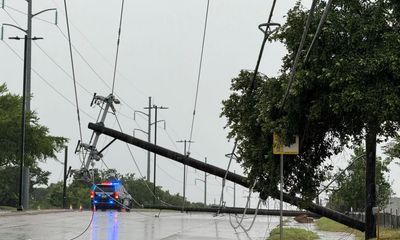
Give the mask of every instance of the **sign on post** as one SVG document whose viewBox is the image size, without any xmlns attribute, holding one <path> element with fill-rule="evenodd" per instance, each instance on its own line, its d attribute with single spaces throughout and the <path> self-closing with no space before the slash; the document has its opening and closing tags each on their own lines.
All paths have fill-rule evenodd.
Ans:
<svg viewBox="0 0 400 240">
<path fill-rule="evenodd" d="M 297 135 L 295 135 L 291 138 L 293 139 L 287 139 L 290 141 L 285 141 L 288 143 L 283 143 L 283 141 L 281 139 L 279 134 L 275 133 L 273 133 L 273 154 L 282 155 L 295 155 L 299 154 L 299 136 Z"/>
</svg>

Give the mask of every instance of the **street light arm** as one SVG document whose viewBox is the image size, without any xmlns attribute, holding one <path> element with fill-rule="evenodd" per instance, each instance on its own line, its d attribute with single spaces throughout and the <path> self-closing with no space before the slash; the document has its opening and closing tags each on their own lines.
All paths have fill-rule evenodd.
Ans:
<svg viewBox="0 0 400 240">
<path fill-rule="evenodd" d="M 27 31 L 24 29 L 18 26 L 11 24 L 4 23 L 3 25 L 2 23 L 1 31 L 0 36 L 1 34 L 0 40 L 3 40 L 4 32 L 4 26 L 7 26 L 15 28 L 19 30 L 20 30 L 26 34 L 27 34 Z"/>
<path fill-rule="evenodd" d="M 134 113 L 134 120 L 136 120 L 136 113 L 140 113 L 148 117 L 149 117 L 149 115 L 141 111 L 137 110 L 135 110 Z"/>
<path fill-rule="evenodd" d="M 55 8 L 48 8 L 50 9 L 46 9 L 38 12 L 32 15 L 32 18 L 36 17 L 36 16 L 48 11 L 55 11 L 57 15 L 57 9 Z"/>
<path fill-rule="evenodd" d="M 147 135 L 149 134 L 149 133 L 141 129 L 135 128 L 134 131 L 135 134 L 135 131 L 139 131 Z"/>
<path fill-rule="evenodd" d="M 164 124 L 163 123 L 164 127 L 163 126 L 164 131 L 166 128 L 166 121 L 164 120 L 159 120 L 150 124 L 153 125 L 153 124 L 163 122 Z"/>
<path fill-rule="evenodd" d="M 195 186 L 197 182 L 197 181 L 201 181 L 201 182 L 205 183 L 205 181 L 201 179 L 196 178 L 195 181 Z"/>
</svg>

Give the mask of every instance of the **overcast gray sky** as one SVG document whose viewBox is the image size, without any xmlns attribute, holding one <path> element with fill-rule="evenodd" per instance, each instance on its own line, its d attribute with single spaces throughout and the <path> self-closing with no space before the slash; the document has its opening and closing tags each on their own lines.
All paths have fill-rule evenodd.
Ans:
<svg viewBox="0 0 400 240">
<path fill-rule="evenodd" d="M 170 108 L 159 112 L 159 118 L 167 121 L 167 130 L 158 129 L 158 145 L 183 152 L 183 145 L 174 141 L 189 139 L 206 6 L 207 0 L 158 0 L 146 1 L 126 0 L 125 4 L 118 69 L 115 91 L 123 102 L 117 109 L 124 132 L 131 134 L 134 128 L 148 129 L 146 119 L 139 117 L 133 121 L 133 109 L 142 110 L 148 101 L 148 96 L 152 96 L 155 104 Z M 221 101 L 229 96 L 230 80 L 238 74 L 241 69 L 253 69 L 263 36 L 256 26 L 266 21 L 272 1 L 211 0 L 202 74 L 200 85 L 199 97 L 191 150 L 191 156 L 201 160 L 207 157 L 210 163 L 226 169 L 228 160 L 224 155 L 230 152 L 233 144 L 226 139 L 227 131 L 223 129 L 226 120 L 219 117 L 221 110 Z M 80 168 L 79 158 L 72 153 L 79 138 L 77 118 L 74 106 L 65 99 L 74 102 L 73 84 L 69 59 L 68 44 L 62 34 L 66 32 L 64 9 L 62 0 L 42 0 L 33 2 L 34 13 L 46 8 L 58 7 L 58 26 L 36 19 L 33 23 L 33 35 L 45 38 L 33 44 L 33 67 L 43 78 L 32 72 L 32 109 L 38 112 L 41 123 L 49 127 L 52 134 L 69 138 L 69 161 L 73 168 Z M 89 107 L 93 92 L 105 96 L 111 92 L 112 76 L 121 1 L 91 0 L 69 0 L 68 4 L 73 44 L 89 63 L 96 73 L 74 52 L 80 106 L 84 139 L 88 142 L 91 132 L 87 127 L 88 122 L 93 122 L 100 109 Z M 5 82 L 12 93 L 22 93 L 22 61 L 2 42 L 0 46 L 0 82 Z M 182 193 L 183 166 L 158 156 L 157 183 L 174 193 Z M 132 172 L 140 176 L 124 143 L 115 143 L 106 151 L 104 160 L 108 166 L 122 173 Z M 274 75 L 278 73 L 285 50 L 280 43 L 267 43 L 260 69 L 265 74 Z M 26 1 L 5 0 L 5 10 L 0 10 L 0 23 L 16 23 L 26 27 L 26 16 L 15 10 L 26 12 Z M 203 178 L 203 173 L 189 169 L 187 195 L 190 201 L 203 201 L 203 185 L 200 181 L 195 185 L 195 178 Z M 278 1 L 273 21 L 283 23 L 286 12 L 294 5 L 295 1 Z M 41 166 L 52 173 L 51 182 L 61 180 L 63 166 L 51 159 Z M 218 201 L 220 192 L 220 180 L 209 176 L 208 202 Z M 146 174 L 147 153 L 141 149 L 131 147 L 142 174 Z M 399 180 L 400 168 L 393 165 L 391 177 L 395 191 L 400 193 Z M 6 43 L 19 54 L 23 56 L 23 42 L 6 39 Z M 117 129 L 114 116 L 109 115 L 105 126 Z M 22 36 L 20 32 L 6 27 L 5 38 L 17 35 Z M 45 13 L 39 17 L 50 22 L 54 21 L 54 13 Z M 239 188 L 237 194 L 239 203 L 243 203 L 244 189 Z M 227 190 L 227 205 L 232 205 L 232 190 Z M 99 148 L 106 144 L 109 139 L 103 136 L 100 140 Z M 240 166 L 235 163 L 231 169 L 242 173 Z M 344 167 L 345 161 L 333 160 L 336 165 Z M 349 158 L 349 153 L 343 153 L 340 158 Z M 148 139 L 145 135 L 138 132 L 139 138 Z M 302 2 L 308 7 L 310 0 Z M 59 153 L 59 159 L 63 160 L 63 153 Z M 96 167 L 105 167 L 97 162 Z M 63 97 L 51 87 L 62 93 Z"/>
</svg>

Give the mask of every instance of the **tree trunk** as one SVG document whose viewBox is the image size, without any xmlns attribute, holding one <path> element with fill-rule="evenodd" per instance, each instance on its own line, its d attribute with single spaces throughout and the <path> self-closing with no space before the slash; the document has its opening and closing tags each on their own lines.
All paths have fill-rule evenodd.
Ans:
<svg viewBox="0 0 400 240">
<path fill-rule="evenodd" d="M 98 124 L 89 123 L 89 128 L 95 131 L 117 139 L 155 153 L 159 155 L 176 161 L 194 168 L 211 174 L 222 178 L 226 175 L 226 170 L 214 166 L 195 159 L 159 146 L 147 142 L 115 130 L 103 126 Z M 320 206 L 310 202 L 304 209 L 310 211 L 338 222 L 350 227 L 361 231 L 365 231 L 365 224 L 358 220 L 352 218 L 346 215 L 331 209 Z M 231 172 L 228 172 L 226 179 L 240 185 L 248 188 L 250 187 L 250 183 L 247 178 Z M 305 202 L 300 198 L 284 193 L 283 196 L 283 200 L 295 206 L 300 206 Z M 276 199 L 279 199 L 279 193 L 272 196 L 270 196 Z"/>
<path fill-rule="evenodd" d="M 365 240 L 371 239 L 376 237 L 376 219 L 373 213 L 373 209 L 376 205 L 376 183 L 375 179 L 376 169 L 376 145 L 377 141 L 376 140 L 377 136 L 376 131 L 372 128 L 368 128 L 366 135 L 366 183 L 366 199 L 365 222 Z"/>
</svg>

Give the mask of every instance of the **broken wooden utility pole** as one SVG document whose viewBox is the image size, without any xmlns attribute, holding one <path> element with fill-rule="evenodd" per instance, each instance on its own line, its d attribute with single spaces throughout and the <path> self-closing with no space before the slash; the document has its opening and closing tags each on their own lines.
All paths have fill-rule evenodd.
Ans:
<svg viewBox="0 0 400 240">
<path fill-rule="evenodd" d="M 187 165 L 194 168 L 208 173 L 222 178 L 225 176 L 226 170 L 214 166 L 184 155 L 159 146 L 155 145 L 115 130 L 103 126 L 98 124 L 89 123 L 88 127 L 98 133 L 107 135 L 122 141 L 136 146 L 154 153 Z M 357 220 L 339 212 L 317 205 L 313 203 L 309 203 L 305 208 L 306 210 L 328 218 L 360 231 L 365 231 L 365 227 L 364 222 Z M 231 172 L 228 172 L 226 179 L 242 186 L 249 188 L 250 184 L 247 178 Z M 301 198 L 284 193 L 282 199 L 286 202 L 299 207 L 303 201 Z M 280 194 L 277 194 L 270 197 L 278 199 Z"/>
</svg>

